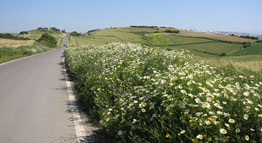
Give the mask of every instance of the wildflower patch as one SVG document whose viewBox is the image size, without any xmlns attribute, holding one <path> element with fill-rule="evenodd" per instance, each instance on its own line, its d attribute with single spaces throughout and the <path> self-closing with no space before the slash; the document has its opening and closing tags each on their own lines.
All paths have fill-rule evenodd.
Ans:
<svg viewBox="0 0 262 143">
<path fill-rule="evenodd" d="M 238 75 L 234 73 L 229 76 L 211 66 L 195 62 L 191 55 L 186 51 L 167 51 L 160 48 L 152 47 L 145 47 L 137 44 L 125 43 L 112 43 L 102 46 L 90 46 L 66 49 L 66 60 L 67 66 L 75 83 L 77 96 L 80 102 L 84 105 L 91 117 L 100 122 L 100 124 L 115 141 L 130 142 L 236 142 L 240 142 L 253 141 L 260 142 L 262 137 L 262 102 L 261 98 L 262 88 L 262 82 L 256 79 L 256 75 Z"/>
</svg>

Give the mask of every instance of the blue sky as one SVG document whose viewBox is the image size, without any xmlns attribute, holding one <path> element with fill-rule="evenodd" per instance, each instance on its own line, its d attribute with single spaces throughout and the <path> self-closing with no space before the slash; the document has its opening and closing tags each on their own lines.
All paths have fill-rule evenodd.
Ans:
<svg viewBox="0 0 262 143">
<path fill-rule="evenodd" d="M 170 26 L 182 29 L 195 29 L 199 31 L 224 31 L 247 32 L 251 33 L 262 34 L 262 0 L 0 0 L 0 32 L 19 32 L 23 30 L 28 30 L 40 27 L 49 27 L 53 26 L 70 31 L 75 30 L 81 32 L 85 32 L 92 29 L 100 28 L 136 25 L 145 25 Z"/>
</svg>

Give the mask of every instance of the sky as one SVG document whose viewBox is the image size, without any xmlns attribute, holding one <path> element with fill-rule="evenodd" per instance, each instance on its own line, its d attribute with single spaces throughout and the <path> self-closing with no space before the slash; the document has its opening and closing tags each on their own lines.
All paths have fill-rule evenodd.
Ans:
<svg viewBox="0 0 262 143">
<path fill-rule="evenodd" d="M 182 29 L 193 29 L 204 32 L 211 31 L 219 31 L 244 32 L 254 34 L 262 34 L 262 0 L 0 0 L 0 32 L 9 32 L 14 33 L 26 30 L 30 30 L 40 27 L 56 27 L 71 32 L 71 31 L 86 32 L 93 29 L 100 29 L 112 27 L 124 27 L 132 25 L 143 25 L 166 26 Z"/>
</svg>

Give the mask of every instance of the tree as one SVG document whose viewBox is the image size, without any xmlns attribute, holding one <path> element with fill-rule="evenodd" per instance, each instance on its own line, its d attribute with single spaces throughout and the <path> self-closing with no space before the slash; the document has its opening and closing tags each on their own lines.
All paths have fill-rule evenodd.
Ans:
<svg viewBox="0 0 262 143">
<path fill-rule="evenodd" d="M 248 42 L 244 42 L 243 44 L 243 48 L 248 48 L 251 44 Z"/>
<path fill-rule="evenodd" d="M 18 34 L 20 35 L 24 35 L 28 34 L 28 31 L 22 31 Z"/>
<path fill-rule="evenodd" d="M 79 33 L 75 31 L 74 31 L 70 33 L 70 36 L 81 36 L 81 33 Z"/>
<path fill-rule="evenodd" d="M 50 29 L 51 31 L 60 32 L 60 29 L 59 29 L 55 27 L 50 27 Z"/>
</svg>

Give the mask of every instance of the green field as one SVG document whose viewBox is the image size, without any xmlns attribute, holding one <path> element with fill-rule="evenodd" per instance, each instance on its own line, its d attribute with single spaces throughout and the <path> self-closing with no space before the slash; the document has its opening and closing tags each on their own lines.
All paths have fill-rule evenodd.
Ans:
<svg viewBox="0 0 262 143">
<path fill-rule="evenodd" d="M 254 40 L 246 39 L 238 37 L 233 36 L 217 35 L 213 35 L 204 33 L 185 31 L 180 31 L 180 33 L 167 33 L 164 31 L 171 28 L 146 28 L 122 27 L 120 28 L 112 28 L 101 30 L 96 31 L 88 34 L 87 33 L 82 36 L 75 36 L 70 38 L 70 42 L 69 46 L 77 47 L 87 45 L 101 45 L 113 42 L 130 42 L 134 43 L 145 44 L 147 40 L 146 38 L 151 35 L 158 32 L 162 35 L 162 39 L 169 39 L 170 41 L 165 48 L 169 50 L 181 50 L 183 49 L 188 50 L 197 57 L 204 61 L 208 63 L 217 65 L 217 62 L 224 66 L 230 63 L 236 66 L 250 69 L 261 70 L 262 64 L 261 66 L 262 60 L 261 61 L 262 53 L 262 44 L 258 43 Z M 247 48 L 243 48 L 243 42 L 250 42 L 251 46 Z M 248 54 L 248 58 L 246 57 Z M 250 64 L 255 63 L 257 64 Z"/>
<path fill-rule="evenodd" d="M 259 43 L 255 43 L 250 46 L 250 47 L 239 50 L 236 52 L 234 53 L 230 55 L 232 56 L 236 56 L 251 55 L 262 55 L 262 44 L 261 42 Z"/>
<path fill-rule="evenodd" d="M 146 41 L 146 37 L 155 33 L 156 32 L 160 32 L 162 35 L 162 39 L 169 39 L 170 41 L 166 48 L 174 50 L 179 50 L 183 49 L 188 50 L 197 55 L 203 57 L 218 56 L 223 53 L 230 55 L 239 51 L 243 45 L 241 43 L 232 41 L 232 43 L 219 41 L 216 39 L 209 39 L 198 37 L 192 37 L 180 36 L 179 34 L 175 34 L 165 33 L 163 28 L 156 29 L 150 28 L 113 28 L 111 29 L 101 30 L 94 32 L 89 35 L 84 33 L 84 36 L 76 37 L 72 37 L 70 44 L 77 47 L 78 46 L 83 45 L 96 44 L 94 45 L 104 44 L 112 42 L 128 42 L 144 44 Z"/>
</svg>

